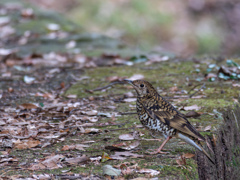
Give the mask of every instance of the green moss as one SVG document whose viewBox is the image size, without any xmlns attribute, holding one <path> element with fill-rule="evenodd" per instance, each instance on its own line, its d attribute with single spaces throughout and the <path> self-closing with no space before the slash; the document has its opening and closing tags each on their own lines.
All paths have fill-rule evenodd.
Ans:
<svg viewBox="0 0 240 180">
<path fill-rule="evenodd" d="M 195 105 L 195 104 L 201 107 L 202 107 L 201 110 L 202 111 L 212 112 L 214 108 L 215 109 L 222 109 L 227 107 L 233 105 L 233 102 L 232 101 L 228 101 L 224 99 L 217 99 L 203 98 L 201 99 L 189 99 L 182 102 L 182 103 L 186 103 L 188 106 Z"/>
</svg>

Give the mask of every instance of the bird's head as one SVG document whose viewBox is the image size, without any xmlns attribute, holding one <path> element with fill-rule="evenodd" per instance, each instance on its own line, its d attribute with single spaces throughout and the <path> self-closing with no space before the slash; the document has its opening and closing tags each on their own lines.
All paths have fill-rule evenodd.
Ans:
<svg viewBox="0 0 240 180">
<path fill-rule="evenodd" d="M 156 91 L 152 85 L 147 81 L 143 80 L 133 80 L 135 81 L 128 80 L 124 80 L 124 81 L 133 86 L 133 87 L 136 91 L 138 95 L 138 97 L 151 96 L 153 96 L 156 92 Z"/>
</svg>

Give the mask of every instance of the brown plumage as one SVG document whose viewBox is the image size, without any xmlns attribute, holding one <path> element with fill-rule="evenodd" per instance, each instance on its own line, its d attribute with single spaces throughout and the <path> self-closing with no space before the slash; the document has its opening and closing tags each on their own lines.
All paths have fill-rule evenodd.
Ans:
<svg viewBox="0 0 240 180">
<path fill-rule="evenodd" d="M 200 142 L 206 142 L 205 138 L 195 129 L 185 117 L 168 102 L 164 98 L 160 96 L 154 88 L 149 82 L 142 80 L 134 80 L 136 81 L 124 80 L 133 86 L 137 93 L 137 99 L 136 106 L 139 119 L 143 125 L 152 131 L 160 132 L 164 135 L 166 139 L 158 149 L 155 153 L 165 153 L 161 151 L 166 143 L 173 137 L 179 138 L 185 141 L 198 149 L 204 153 L 208 157 L 210 161 L 214 163 L 214 162 L 210 156 L 203 148 Z"/>
</svg>

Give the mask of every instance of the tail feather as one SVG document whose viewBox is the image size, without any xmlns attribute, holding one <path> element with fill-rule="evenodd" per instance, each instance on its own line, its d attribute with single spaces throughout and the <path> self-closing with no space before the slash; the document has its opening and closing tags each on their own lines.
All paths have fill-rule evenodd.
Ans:
<svg viewBox="0 0 240 180">
<path fill-rule="evenodd" d="M 187 136 L 180 133 L 178 133 L 178 137 L 186 142 L 191 145 L 195 147 L 206 155 L 210 161 L 214 164 L 215 164 L 213 160 L 210 156 L 203 148 L 200 144 L 201 143 L 198 143 L 188 137 Z"/>
</svg>

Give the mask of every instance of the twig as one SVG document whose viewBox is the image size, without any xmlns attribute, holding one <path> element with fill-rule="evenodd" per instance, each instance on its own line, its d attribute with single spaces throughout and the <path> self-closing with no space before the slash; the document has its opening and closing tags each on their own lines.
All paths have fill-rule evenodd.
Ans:
<svg viewBox="0 0 240 180">
<path fill-rule="evenodd" d="M 111 87 L 116 84 L 125 84 L 125 82 L 123 81 L 116 81 L 114 82 L 113 82 L 108 85 L 103 87 L 99 87 L 95 89 L 89 91 L 100 91 L 109 87 Z"/>
<path fill-rule="evenodd" d="M 196 94 L 202 89 L 206 88 L 205 83 L 204 83 L 198 90 L 193 93 L 189 95 L 189 98 L 191 98 Z"/>
<path fill-rule="evenodd" d="M 203 84 L 198 84 L 196 85 L 189 90 L 188 94 L 190 94 L 191 90 L 192 91 L 197 87 Z"/>
</svg>

